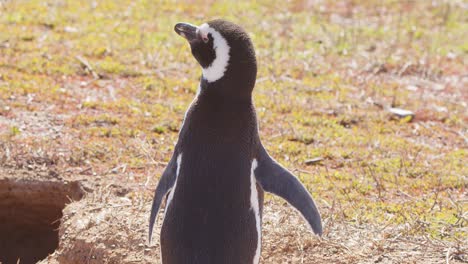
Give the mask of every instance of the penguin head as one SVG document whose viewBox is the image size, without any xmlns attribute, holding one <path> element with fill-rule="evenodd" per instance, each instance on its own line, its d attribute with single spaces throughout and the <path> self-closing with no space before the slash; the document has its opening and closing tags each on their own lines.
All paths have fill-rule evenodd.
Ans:
<svg viewBox="0 0 468 264">
<path fill-rule="evenodd" d="M 237 93 L 247 92 L 251 93 L 255 83 L 257 68 L 254 48 L 249 36 L 241 27 L 233 23 L 223 20 L 217 19 L 197 26 L 187 23 L 179 23 L 175 25 L 175 29 L 176 33 L 183 37 L 189 42 L 191 49 L 193 55 L 202 68 L 202 83 L 206 82 L 208 86 L 211 85 L 222 84 L 223 88 L 227 90 L 232 89 L 237 89 Z"/>
</svg>

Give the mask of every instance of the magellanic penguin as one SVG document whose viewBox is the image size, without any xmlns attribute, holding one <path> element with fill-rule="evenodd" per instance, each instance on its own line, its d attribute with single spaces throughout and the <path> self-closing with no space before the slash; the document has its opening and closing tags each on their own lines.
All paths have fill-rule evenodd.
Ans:
<svg viewBox="0 0 468 264">
<path fill-rule="evenodd" d="M 232 264 L 259 263 L 261 248 L 261 231 L 263 199 L 263 191 L 267 191 L 283 198 L 300 212 L 310 225 L 315 234 L 321 235 L 322 227 L 320 214 L 311 196 L 296 177 L 270 157 L 260 141 L 255 110 L 252 100 L 252 91 L 256 82 L 257 66 L 255 52 L 248 34 L 238 25 L 222 20 L 214 20 L 197 27 L 187 23 L 179 23 L 175 25 L 175 31 L 189 42 L 192 53 L 203 69 L 197 94 L 186 113 L 173 154 L 156 188 L 150 219 L 149 230 L 150 241 L 155 220 L 163 198 L 166 197 L 166 208 L 160 237 L 162 264 Z"/>
</svg>

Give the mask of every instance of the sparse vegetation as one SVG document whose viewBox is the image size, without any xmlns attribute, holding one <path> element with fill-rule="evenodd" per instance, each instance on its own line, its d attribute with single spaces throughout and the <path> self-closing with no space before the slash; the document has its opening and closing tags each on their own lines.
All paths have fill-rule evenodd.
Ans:
<svg viewBox="0 0 468 264">
<path fill-rule="evenodd" d="M 415 263 L 468 262 L 467 218 L 468 86 L 468 6 L 462 1 L 374 1 L 370 0 L 259 2 L 241 1 L 174 3 L 170 1 L 32 1 L 0 1 L 0 168 L 17 169 L 47 167 L 61 174 L 85 177 L 92 182 L 98 177 L 110 182 L 117 182 L 139 194 L 126 197 L 137 204 L 142 199 L 149 204 L 155 184 L 171 153 L 185 111 L 195 94 L 200 71 L 187 46 L 171 29 L 176 22 L 185 21 L 199 24 L 213 18 L 226 18 L 242 25 L 251 33 L 259 63 L 258 79 L 254 94 L 263 142 L 272 155 L 297 174 L 316 198 L 323 214 L 325 229 L 324 241 L 296 237 L 284 238 L 285 243 L 294 243 L 289 247 L 275 244 L 274 234 L 287 234 L 296 219 L 289 225 L 268 215 L 265 221 L 265 249 L 262 256 L 265 263 L 309 263 L 313 256 L 324 263 Z M 396 117 L 385 110 L 389 106 L 412 110 L 415 114 L 414 119 Z M 271 207 L 283 208 L 278 200 L 271 200 Z M 284 230 L 274 231 L 278 221 L 284 224 Z M 331 248 L 327 256 L 319 247 Z M 321 156 L 320 162 L 305 162 Z M 138 234 L 143 242 L 146 234 L 142 231 Z"/>
</svg>

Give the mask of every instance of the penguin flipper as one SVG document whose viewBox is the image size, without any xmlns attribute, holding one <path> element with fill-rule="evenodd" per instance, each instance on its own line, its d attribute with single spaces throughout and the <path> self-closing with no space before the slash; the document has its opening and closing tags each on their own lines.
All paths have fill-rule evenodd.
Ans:
<svg viewBox="0 0 468 264">
<path fill-rule="evenodd" d="M 320 214 L 311 196 L 301 182 L 293 174 L 283 167 L 272 158 L 269 155 L 262 145 L 260 147 L 257 159 L 258 165 L 254 172 L 256 179 L 265 191 L 269 192 L 281 197 L 298 210 L 307 221 L 311 227 L 314 233 L 320 236 L 322 233 L 322 226 Z"/>
<path fill-rule="evenodd" d="M 151 239 L 154 225 L 163 199 L 169 192 L 173 188 L 176 179 L 177 163 L 175 159 L 175 153 L 169 162 L 162 175 L 158 183 L 153 200 L 150 217 L 149 228 L 149 242 L 151 242 Z"/>
</svg>

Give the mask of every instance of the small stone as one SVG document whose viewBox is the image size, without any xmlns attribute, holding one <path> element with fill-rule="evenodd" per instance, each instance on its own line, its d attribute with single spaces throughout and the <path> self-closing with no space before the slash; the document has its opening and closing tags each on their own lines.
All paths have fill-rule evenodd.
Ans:
<svg viewBox="0 0 468 264">
<path fill-rule="evenodd" d="M 457 57 L 457 56 L 454 52 L 451 52 L 447 53 L 446 57 L 451 60 L 458 58 Z"/>
<path fill-rule="evenodd" d="M 414 117 L 415 116 L 414 112 L 413 112 L 409 110 L 398 108 L 388 108 L 388 111 L 396 116 L 400 118 L 409 118 L 408 122 L 409 121 L 411 121 Z"/>
<path fill-rule="evenodd" d="M 417 91 L 419 89 L 418 86 L 414 85 L 408 85 L 406 88 L 407 90 L 412 91 Z"/>
<path fill-rule="evenodd" d="M 76 27 L 66 26 L 64 29 L 65 32 L 70 33 L 74 33 L 78 32 L 78 29 Z"/>
</svg>

